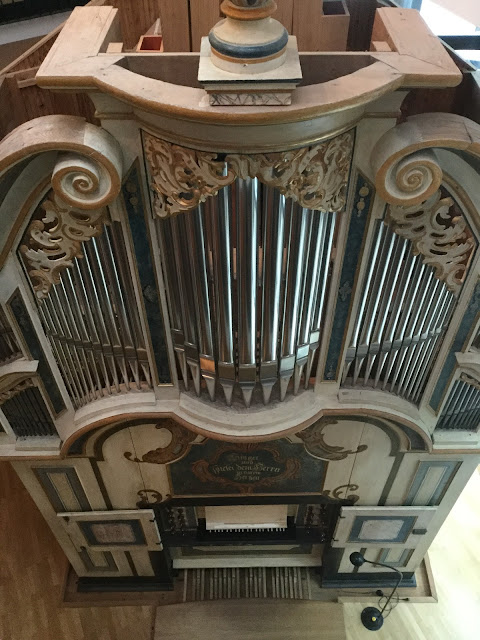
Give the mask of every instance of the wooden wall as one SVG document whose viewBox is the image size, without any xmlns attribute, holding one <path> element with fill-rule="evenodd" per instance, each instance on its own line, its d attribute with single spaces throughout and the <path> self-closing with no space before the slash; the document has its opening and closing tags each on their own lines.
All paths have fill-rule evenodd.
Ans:
<svg viewBox="0 0 480 640">
<path fill-rule="evenodd" d="M 0 76 L 0 140 L 11 131 L 22 123 L 41 116 L 53 114 L 84 116 L 89 122 L 98 124 L 94 116 L 95 111 L 93 103 L 86 94 L 66 93 L 55 93 L 36 86 L 34 78 L 38 68 L 32 68 Z"/>
<path fill-rule="evenodd" d="M 130 0 L 106 0 L 104 4 L 111 4 L 119 9 L 124 46 L 127 51 L 135 48 L 141 35 L 147 32 L 157 19 L 160 18 L 162 34 L 164 38 L 164 50 L 168 52 L 191 51 L 199 51 L 201 37 L 208 35 L 209 31 L 222 17 L 220 7 L 222 0 L 145 0 L 141 3 L 135 3 Z M 303 51 L 320 51 L 336 45 L 331 36 L 337 29 L 330 27 L 331 21 L 325 26 L 320 25 L 323 12 L 323 4 L 332 0 L 276 0 L 278 8 L 274 17 L 284 24 L 288 31 L 299 38 L 299 48 Z M 367 2 L 372 9 L 377 0 L 361 0 L 363 10 Z M 341 16 L 335 16 L 334 21 Z M 346 27 L 348 31 L 348 18 Z"/>
</svg>

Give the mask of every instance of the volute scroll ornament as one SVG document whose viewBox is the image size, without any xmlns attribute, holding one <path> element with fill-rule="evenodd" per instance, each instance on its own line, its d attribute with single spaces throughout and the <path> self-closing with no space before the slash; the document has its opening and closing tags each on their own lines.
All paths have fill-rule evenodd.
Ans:
<svg viewBox="0 0 480 640">
<path fill-rule="evenodd" d="M 380 173 L 381 187 L 381 195 L 388 203 L 408 206 L 417 204 L 424 201 L 436 192 L 442 183 L 443 173 L 441 168 L 435 158 L 434 152 L 430 150 L 424 150 L 392 161 L 389 165 L 383 167 Z M 379 181 L 379 174 L 377 174 L 377 188 Z"/>
<path fill-rule="evenodd" d="M 428 199 L 439 189 L 443 179 L 443 172 L 435 153 L 435 149 L 447 149 L 458 150 L 476 157 L 480 157 L 480 125 L 460 115 L 449 113 L 424 113 L 409 117 L 406 122 L 401 123 L 389 130 L 377 141 L 371 153 L 370 161 L 375 180 L 375 185 L 378 193 L 388 204 L 408 206 L 418 205 Z"/>
<path fill-rule="evenodd" d="M 68 205 L 84 210 L 98 209 L 112 202 L 118 195 L 120 188 L 120 175 L 110 167 L 97 160 L 74 153 L 61 153 L 52 173 L 51 185 L 58 198 L 62 199 Z"/>
<path fill-rule="evenodd" d="M 65 203 L 83 210 L 97 209 L 110 203 L 119 195 L 123 172 L 123 154 L 119 143 L 109 132 L 102 128 L 87 122 L 80 116 L 50 115 L 40 117 L 24 123 L 12 131 L 0 144 L 0 175 L 25 159 L 46 152 L 57 152 L 57 162 L 52 175 L 52 186 L 55 192 Z"/>
</svg>

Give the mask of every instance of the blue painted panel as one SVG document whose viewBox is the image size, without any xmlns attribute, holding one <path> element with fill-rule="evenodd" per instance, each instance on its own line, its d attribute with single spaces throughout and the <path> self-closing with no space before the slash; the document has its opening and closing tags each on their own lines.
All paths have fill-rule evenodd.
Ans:
<svg viewBox="0 0 480 640">
<path fill-rule="evenodd" d="M 370 516 L 356 516 L 348 539 L 349 543 L 353 542 L 364 543 L 405 543 L 412 530 L 417 516 L 378 516 L 372 515 Z M 368 539 L 360 536 L 362 527 L 366 521 L 401 521 L 401 526 L 396 538 L 383 538 Z"/>
<path fill-rule="evenodd" d="M 480 280 L 476 286 L 465 312 L 454 340 L 453 340 L 444 365 L 431 398 L 430 405 L 435 411 L 439 410 L 445 391 L 454 372 L 457 364 L 455 353 L 462 351 L 475 323 L 476 318 L 480 310 Z"/>
<path fill-rule="evenodd" d="M 413 482 L 405 502 L 405 506 L 411 506 L 415 499 L 424 481 L 429 469 L 436 467 L 444 468 L 444 472 L 434 490 L 428 502 L 424 506 L 437 506 L 439 505 L 448 485 L 452 480 L 459 467 L 460 463 L 456 461 L 425 461 L 420 463 Z"/>
<path fill-rule="evenodd" d="M 132 519 L 130 520 L 120 520 L 116 521 L 110 520 L 86 521 L 79 521 L 78 525 L 90 547 L 94 547 L 133 546 L 146 546 L 146 541 L 143 529 L 139 520 Z M 102 531 L 107 530 L 111 527 L 111 538 L 107 541 L 99 540 L 96 535 L 97 527 L 100 527 Z"/>
<path fill-rule="evenodd" d="M 40 342 L 19 290 L 16 290 L 8 303 L 8 305 L 15 319 L 31 357 L 39 362 L 37 372 L 41 380 L 55 412 L 58 415 L 66 408 L 62 396 Z"/>
<path fill-rule="evenodd" d="M 73 467 L 34 467 L 33 470 L 49 499 L 56 512 L 59 513 L 72 510 L 66 508 L 53 482 L 51 476 L 55 474 L 60 475 L 64 475 L 67 479 L 79 505 L 78 510 L 85 511 L 91 511 L 92 509 L 84 490 L 75 468 Z"/>
<path fill-rule="evenodd" d="M 172 379 L 170 369 L 164 324 L 155 275 L 155 270 L 152 257 L 145 215 L 145 208 L 137 165 L 134 165 L 122 187 L 122 192 L 131 232 L 135 254 L 137 259 L 137 266 L 145 310 L 157 371 L 159 383 L 171 383 Z"/>
<path fill-rule="evenodd" d="M 328 353 L 324 373 L 324 380 L 333 380 L 338 378 L 340 365 L 339 359 L 341 355 L 343 342 L 349 316 L 356 273 L 362 251 L 367 224 L 375 192 L 374 187 L 362 174 L 358 173 L 357 178 L 355 196 L 347 238 L 339 288 L 337 298 Z"/>
<path fill-rule="evenodd" d="M 378 562 L 387 564 L 393 567 L 399 568 L 404 567 L 407 565 L 413 553 L 414 549 L 405 549 L 398 560 L 393 562 L 387 559 L 389 553 L 392 549 L 383 549 Z"/>
</svg>

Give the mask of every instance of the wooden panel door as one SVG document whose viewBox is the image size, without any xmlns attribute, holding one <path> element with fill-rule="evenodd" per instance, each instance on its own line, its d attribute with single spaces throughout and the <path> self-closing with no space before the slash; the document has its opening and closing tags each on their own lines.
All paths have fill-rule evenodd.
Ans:
<svg viewBox="0 0 480 640">
<path fill-rule="evenodd" d="M 162 546 L 153 511 L 149 509 L 141 510 L 70 512 L 57 514 L 79 555 L 79 562 L 74 567 L 79 576 L 98 577 L 133 576 L 131 559 L 137 568 L 144 566 L 143 575 L 153 576 L 153 571 L 148 561 L 148 551 L 162 551 Z M 126 552 L 130 554 L 128 558 Z"/>
</svg>

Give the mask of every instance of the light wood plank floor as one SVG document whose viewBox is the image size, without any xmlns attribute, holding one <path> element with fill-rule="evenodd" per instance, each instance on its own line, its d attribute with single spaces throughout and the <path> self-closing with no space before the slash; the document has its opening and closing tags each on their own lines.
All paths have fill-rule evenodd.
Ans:
<svg viewBox="0 0 480 640">
<path fill-rule="evenodd" d="M 44 520 L 9 463 L 0 462 L 0 640 L 151 640 L 154 619 L 154 607 L 77 608 L 59 607 L 66 559 Z"/>
<path fill-rule="evenodd" d="M 376 640 L 479 640 L 480 633 L 480 473 L 476 471 L 442 527 L 430 549 L 429 554 L 438 595 L 438 604 L 414 604 L 400 603 L 385 621 L 383 629 L 375 633 Z M 372 637 L 372 633 L 362 627 L 359 619 L 360 613 L 365 604 L 345 604 L 345 619 L 348 640 L 366 640 Z"/>
<path fill-rule="evenodd" d="M 65 558 L 49 529 L 9 464 L 0 462 L 0 639 L 6 640 L 151 640 L 155 612 L 153 607 L 98 607 L 64 608 L 60 604 Z M 384 628 L 374 635 L 361 626 L 359 615 L 365 604 L 345 604 L 344 609 L 348 640 L 364 640 L 375 637 L 379 640 L 479 640 L 478 621 L 480 617 L 480 555 L 478 551 L 480 540 L 480 474 L 476 472 L 446 522 L 431 549 L 430 556 L 439 596 L 439 604 L 399 604 L 386 621 Z M 210 629 L 209 639 L 216 640 L 214 630 Z M 243 638 L 241 628 L 237 638 Z M 232 635 L 230 640 L 238 640 Z"/>
</svg>

